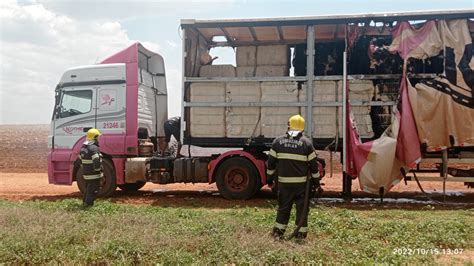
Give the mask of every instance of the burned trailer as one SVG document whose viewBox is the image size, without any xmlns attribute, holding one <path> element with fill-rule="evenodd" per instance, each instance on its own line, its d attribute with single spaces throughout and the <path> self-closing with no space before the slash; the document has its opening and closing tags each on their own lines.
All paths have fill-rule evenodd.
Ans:
<svg viewBox="0 0 474 266">
<path fill-rule="evenodd" d="M 452 20 L 467 20 L 470 34 L 474 33 L 473 10 L 454 10 L 450 11 L 437 11 L 281 18 L 202 20 L 187 19 L 180 21 L 183 32 L 182 135 L 182 143 L 204 147 L 226 147 L 240 149 L 211 160 L 211 168 L 243 158 L 252 164 L 261 181 L 260 185 L 264 184 L 264 161 L 273 139 L 286 131 L 288 117 L 298 112 L 307 120 L 305 133 L 311 138 L 316 149 L 345 152 L 345 88 L 349 87 L 347 97 L 362 141 L 374 140 L 381 136 L 393 120 L 393 112 L 398 102 L 404 61 L 399 54 L 389 49 L 393 42 L 393 31 L 401 21 L 406 21 L 415 29 L 422 28 L 427 21 Z M 426 178 L 431 180 L 473 182 L 473 177 L 460 177 L 448 174 L 448 170 L 465 176 L 474 162 L 474 154 L 471 147 L 450 147 L 444 151 L 429 151 L 420 145 L 424 158 L 413 170 L 437 172 L 441 176 Z M 426 58 L 407 60 L 406 72 L 413 86 L 418 83 L 432 80 L 446 72 L 446 51 L 442 50 Z M 235 64 L 218 64 L 219 60 L 213 60 L 213 50 L 221 47 L 229 47 L 235 50 Z M 352 178 L 344 174 L 343 188 L 345 195 L 350 195 Z M 210 171 L 209 182 L 216 182 L 221 178 L 218 171 Z M 448 166 L 455 162 L 465 164 L 468 169 L 452 169 Z M 434 169 L 422 169 L 427 161 L 433 162 Z M 233 177 L 225 175 L 224 179 L 232 181 Z M 239 180 L 241 172 L 233 176 Z"/>
</svg>

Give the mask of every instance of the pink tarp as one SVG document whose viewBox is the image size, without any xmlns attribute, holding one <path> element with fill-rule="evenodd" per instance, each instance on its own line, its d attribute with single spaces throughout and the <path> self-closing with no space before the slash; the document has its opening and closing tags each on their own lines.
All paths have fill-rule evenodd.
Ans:
<svg viewBox="0 0 474 266">
<path fill-rule="evenodd" d="M 421 82 L 412 87 L 406 76 L 406 66 L 400 83 L 399 110 L 394 111 L 395 115 L 391 125 L 381 137 L 373 141 L 361 143 L 355 123 L 351 117 L 349 101 L 346 120 L 348 125 L 346 134 L 348 139 L 347 156 L 347 173 L 352 176 L 359 177 L 360 186 L 365 191 L 378 194 L 382 188 L 385 193 L 402 178 L 400 169 L 412 166 L 421 159 L 420 143 L 426 143 L 429 151 L 449 147 L 452 143 L 456 146 L 474 145 L 474 97 L 473 93 L 474 79 L 474 63 L 472 41 L 466 20 L 454 20 L 450 21 L 429 21 L 418 30 L 406 22 L 399 23 L 393 31 L 393 41 L 388 50 L 398 52 L 405 61 L 405 66 L 409 58 L 417 58 L 421 59 L 437 55 L 444 49 L 446 54 L 445 63 L 445 77 L 440 77 L 430 81 Z"/>
<path fill-rule="evenodd" d="M 391 126 L 384 133 L 381 137 L 373 141 L 362 143 L 359 137 L 353 116 L 350 111 L 350 102 L 347 103 L 348 109 L 347 123 L 348 127 L 347 135 L 348 139 L 347 155 L 348 174 L 354 177 L 359 177 L 359 181 L 361 189 L 367 192 L 378 194 L 381 192 L 386 193 L 396 184 L 402 179 L 401 168 L 416 163 L 421 157 L 416 128 L 413 118 L 406 85 L 406 79 L 402 77 L 400 94 L 401 110 L 395 112 Z"/>
<path fill-rule="evenodd" d="M 415 58 L 426 58 L 433 55 L 437 55 L 442 49 L 441 40 L 437 31 L 436 22 L 434 21 L 428 21 L 420 29 L 416 29 L 407 22 L 399 22 L 392 32 L 393 40 L 389 48 L 389 51 L 394 52 L 398 52 L 402 59 Z"/>
<path fill-rule="evenodd" d="M 411 29 L 404 23 L 399 24 L 401 30 L 395 31 L 393 46 L 402 56 L 406 54 L 408 57 L 423 58 L 438 55 L 444 48 L 445 63 L 443 75 L 433 80 L 421 81 L 413 86 L 408 86 L 409 93 L 419 135 L 419 141 L 425 144 L 428 151 L 435 151 L 445 149 L 451 146 L 474 146 L 474 97 L 473 93 L 474 81 L 474 64 L 472 40 L 467 20 L 439 20 L 437 26 L 433 21 L 427 22 L 425 26 L 418 30 Z M 418 46 L 413 45 L 412 39 L 417 39 Z M 399 43 L 394 42 L 401 39 L 403 40 Z"/>
</svg>

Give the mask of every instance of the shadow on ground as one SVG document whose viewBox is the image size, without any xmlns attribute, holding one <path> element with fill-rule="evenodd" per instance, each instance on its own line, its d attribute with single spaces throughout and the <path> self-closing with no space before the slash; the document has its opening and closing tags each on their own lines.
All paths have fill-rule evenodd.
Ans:
<svg viewBox="0 0 474 266">
<path fill-rule="evenodd" d="M 325 191 L 320 197 L 312 200 L 312 207 L 319 205 L 330 207 L 354 209 L 392 209 L 415 210 L 427 210 L 474 209 L 474 193 L 466 193 L 462 195 L 451 195 L 447 196 L 445 202 L 442 193 L 432 193 L 429 200 L 423 193 L 409 192 L 389 192 L 382 202 L 379 197 L 362 192 L 354 192 L 351 199 L 347 200 L 342 198 L 340 192 Z M 228 200 L 221 197 L 217 190 L 174 190 L 156 189 L 133 192 L 128 192 L 117 190 L 113 196 L 109 198 L 110 202 L 133 204 L 148 204 L 153 206 L 168 207 L 195 208 L 235 208 L 246 207 L 275 208 L 276 204 L 276 195 L 267 189 L 261 190 L 252 198 L 248 200 Z M 77 192 L 68 194 L 49 196 L 33 196 L 25 200 L 42 200 L 53 201 L 72 198 L 82 198 L 81 194 Z"/>
</svg>

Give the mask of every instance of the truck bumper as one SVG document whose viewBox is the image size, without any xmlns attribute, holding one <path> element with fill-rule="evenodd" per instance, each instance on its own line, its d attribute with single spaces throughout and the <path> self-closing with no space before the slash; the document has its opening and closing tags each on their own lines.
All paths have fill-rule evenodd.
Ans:
<svg viewBox="0 0 474 266">
<path fill-rule="evenodd" d="M 73 164 L 70 160 L 72 152 L 71 150 L 50 150 L 48 157 L 48 179 L 50 184 L 54 184 L 71 185 L 73 180 L 72 176 L 73 168 Z"/>
</svg>

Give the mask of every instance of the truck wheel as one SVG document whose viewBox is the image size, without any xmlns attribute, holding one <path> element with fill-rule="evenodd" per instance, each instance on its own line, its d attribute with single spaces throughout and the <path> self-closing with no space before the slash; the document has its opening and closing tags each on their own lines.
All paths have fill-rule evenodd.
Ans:
<svg viewBox="0 0 474 266">
<path fill-rule="evenodd" d="M 223 162 L 219 167 L 216 174 L 216 181 L 220 194 L 227 199 L 247 199 L 253 196 L 259 188 L 259 176 L 257 171 L 253 164 L 246 159 L 239 157 L 234 157 Z"/>
<path fill-rule="evenodd" d="M 112 195 L 115 191 L 117 186 L 116 181 L 115 170 L 113 164 L 110 160 L 103 159 L 102 163 L 103 167 L 103 171 L 104 177 L 101 179 L 99 192 L 97 197 L 108 197 Z M 76 178 L 78 187 L 81 193 L 84 194 L 86 188 L 85 181 L 83 177 L 82 167 L 78 167 L 76 174 Z"/>
<path fill-rule="evenodd" d="M 129 183 L 118 185 L 119 188 L 124 191 L 129 192 L 133 192 L 137 191 L 143 187 L 146 183 L 147 182 L 141 181 L 134 183 Z"/>
</svg>

